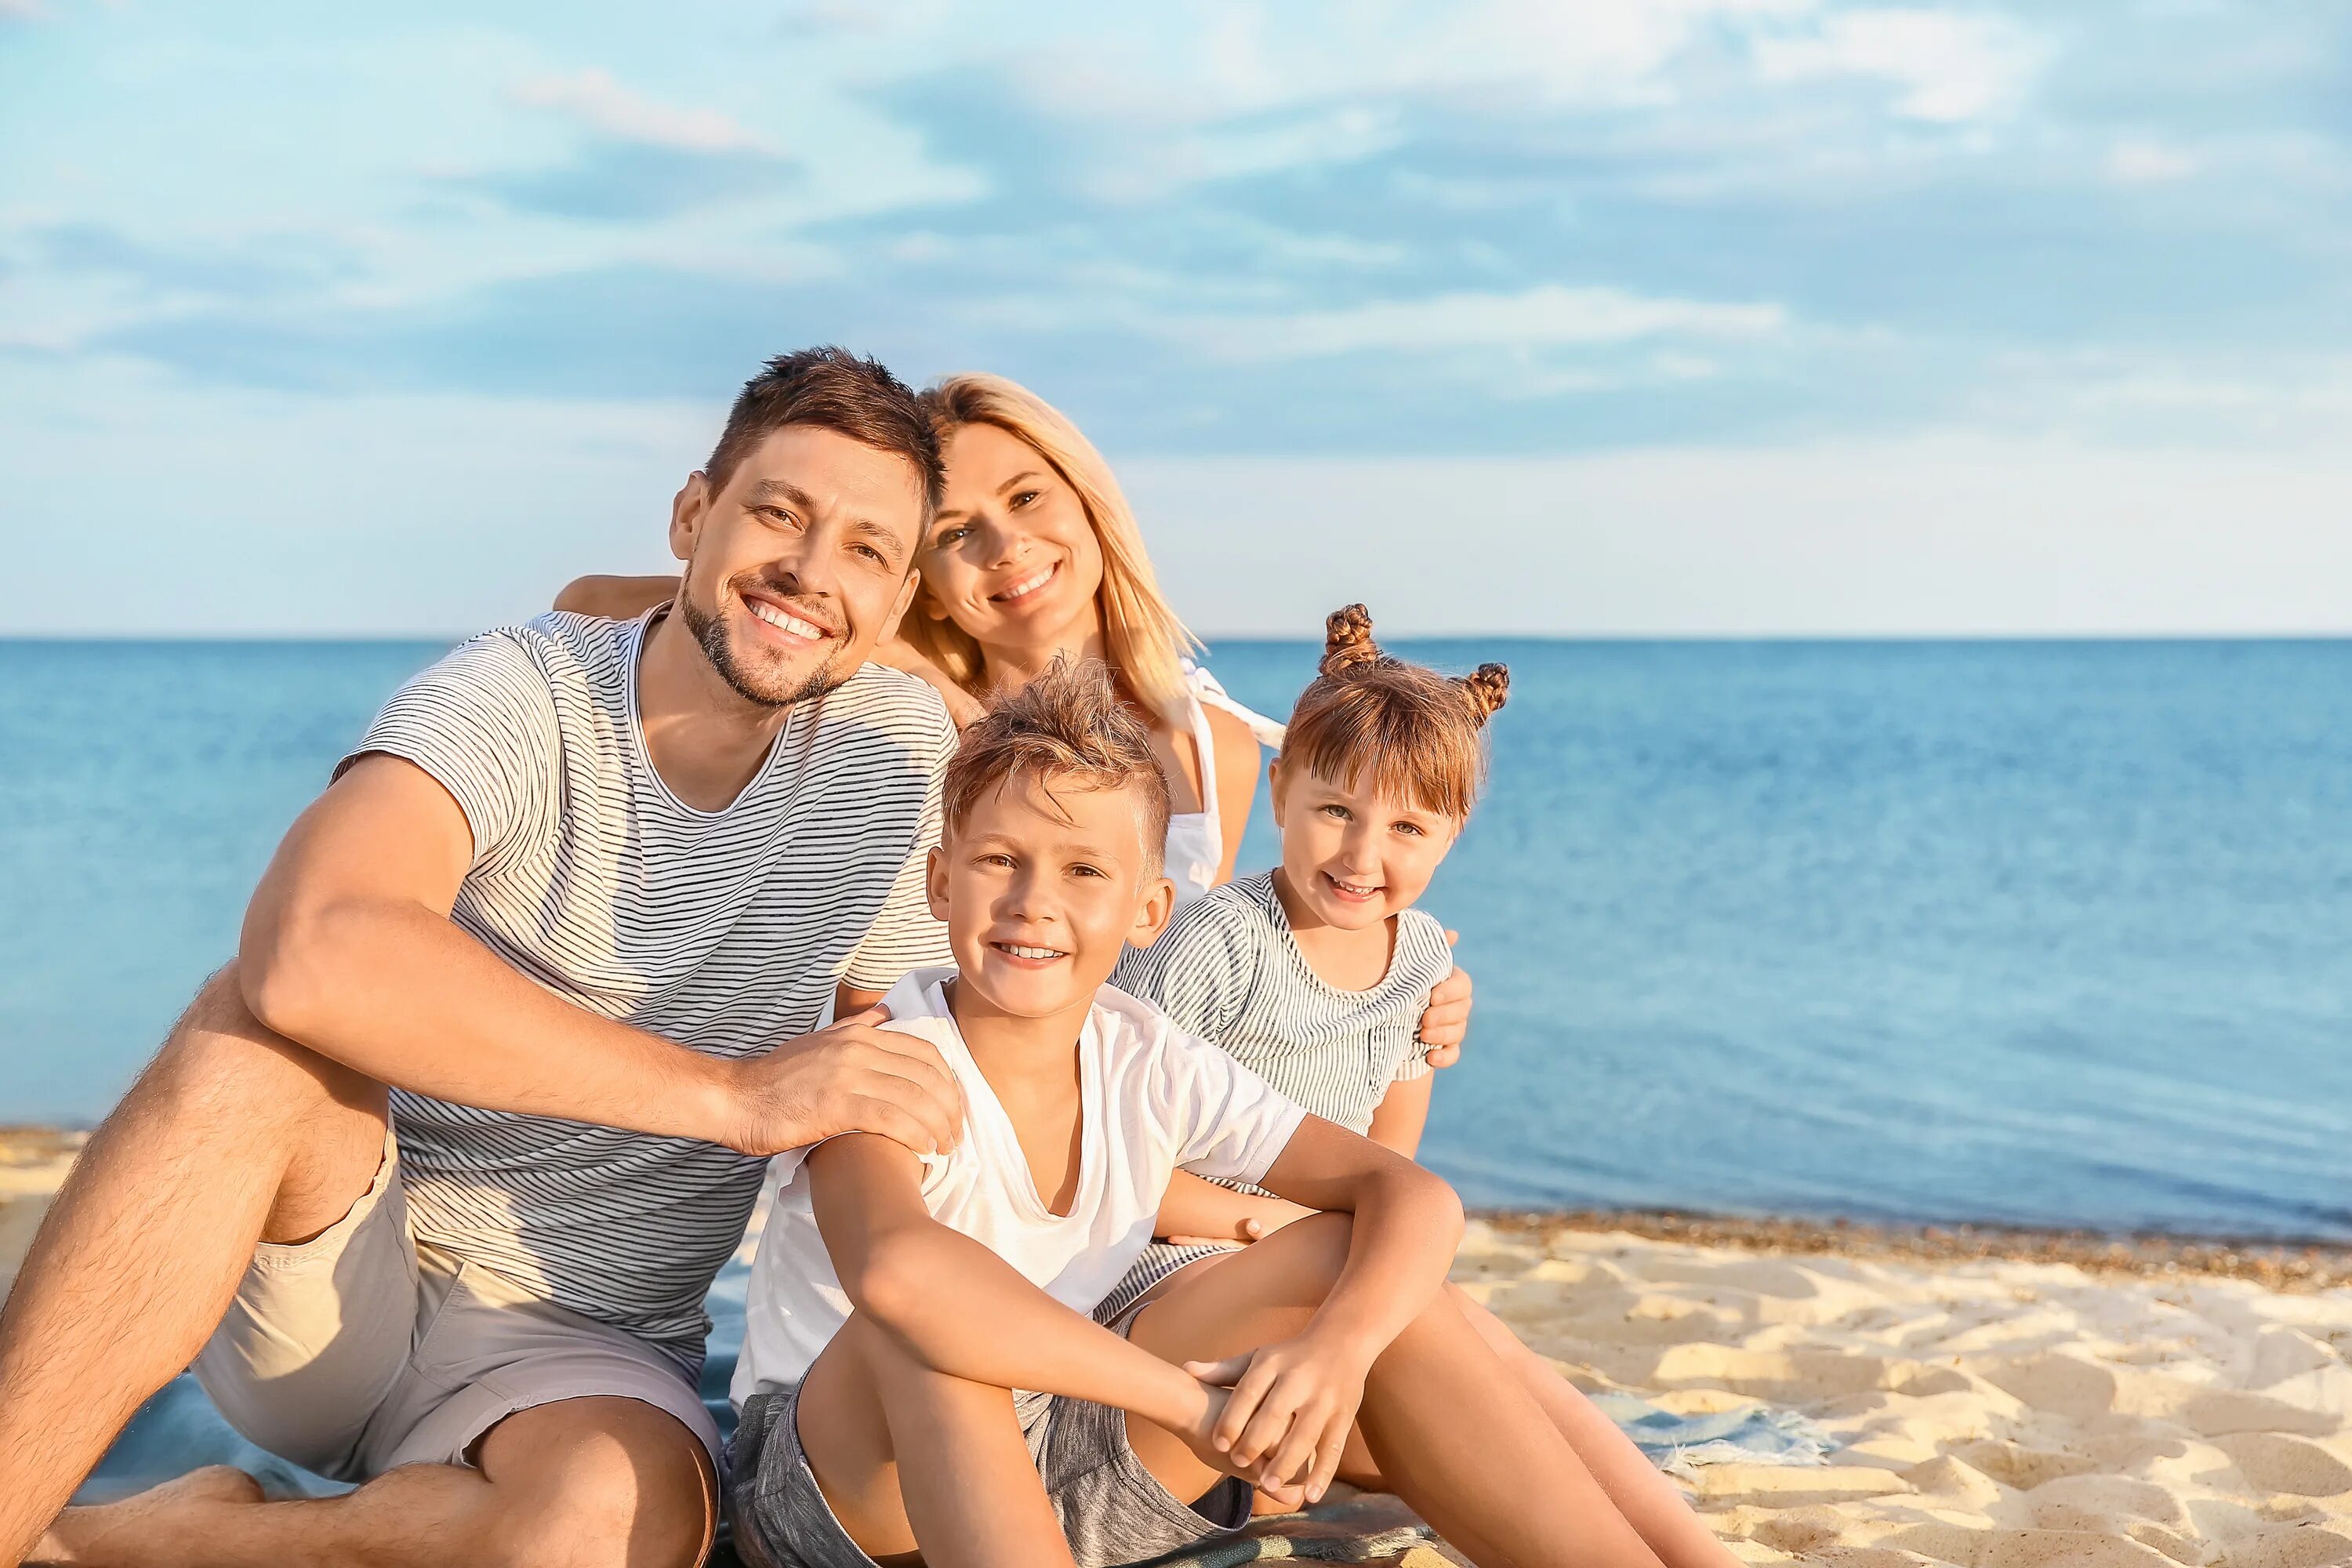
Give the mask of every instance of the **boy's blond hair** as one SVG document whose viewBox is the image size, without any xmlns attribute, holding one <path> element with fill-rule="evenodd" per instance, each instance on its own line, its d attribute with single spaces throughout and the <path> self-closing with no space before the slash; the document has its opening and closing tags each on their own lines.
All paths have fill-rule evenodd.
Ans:
<svg viewBox="0 0 2352 1568">
<path fill-rule="evenodd" d="M 1000 428 L 1034 448 L 1077 496 L 1097 539 L 1104 564 L 1097 596 L 1104 646 L 1111 670 L 1147 708 L 1179 724 L 1189 711 L 1190 694 L 1178 661 L 1198 643 L 1161 595 L 1134 514 L 1106 460 L 1066 416 L 1029 390 L 1003 377 L 971 372 L 949 376 L 919 395 L 942 447 L 961 426 L 983 423 Z M 963 689 L 978 691 L 982 656 L 976 641 L 950 620 L 909 614 L 902 623 L 901 635 Z"/>
<path fill-rule="evenodd" d="M 1160 872 L 1171 807 L 1170 789 L 1142 721 L 1118 697 L 1108 668 L 1098 659 L 1075 661 L 1057 655 L 1052 664 L 1023 687 L 998 699 L 982 717 L 965 731 L 942 778 L 942 815 L 947 832 L 952 834 L 982 798 L 1026 776 L 1034 779 L 1048 796 L 1056 783 L 1086 790 L 1133 786 L 1142 791 L 1142 842 L 1147 877 Z"/>
<path fill-rule="evenodd" d="M 1363 605 L 1355 603 L 1327 616 L 1327 644 L 1318 677 L 1300 696 L 1286 728 L 1281 765 L 1303 765 L 1317 775 L 1351 788 L 1368 769 L 1378 792 L 1460 821 L 1466 818 L 1483 785 L 1486 763 L 1483 731 L 1487 720 L 1507 700 L 1509 679 L 1505 665 L 1486 662 L 1469 677 L 1450 678 L 1381 652 L 1372 639 L 1370 616 Z"/>
</svg>

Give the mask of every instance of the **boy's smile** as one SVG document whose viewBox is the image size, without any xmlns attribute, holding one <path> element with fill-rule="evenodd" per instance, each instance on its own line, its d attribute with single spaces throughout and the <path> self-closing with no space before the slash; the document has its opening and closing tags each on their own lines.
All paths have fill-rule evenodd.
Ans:
<svg viewBox="0 0 2352 1568">
<path fill-rule="evenodd" d="M 932 912 L 945 921 L 960 975 L 955 1005 L 960 1018 L 975 1007 L 1003 1016 L 1037 1019 L 1085 1014 L 1129 942 L 1147 947 L 1164 926 L 1172 902 L 1172 886 L 1150 868 L 1140 789 L 1134 787 L 1089 788 L 1072 779 L 1045 781 L 1025 774 L 986 793 L 950 830 L 929 863 Z"/>
</svg>

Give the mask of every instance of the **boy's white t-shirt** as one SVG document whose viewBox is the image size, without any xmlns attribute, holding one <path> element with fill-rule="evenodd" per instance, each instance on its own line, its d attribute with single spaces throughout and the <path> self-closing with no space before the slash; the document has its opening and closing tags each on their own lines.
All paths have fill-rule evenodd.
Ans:
<svg viewBox="0 0 2352 1568">
<path fill-rule="evenodd" d="M 1175 1027 L 1156 1010 L 1112 987 L 1103 987 L 1081 1031 L 1081 1168 L 1070 1213 L 1055 1217 L 1036 1189 L 1011 1121 L 960 1037 L 943 991 L 955 971 L 939 967 L 910 973 L 886 998 L 890 1028 L 921 1036 L 936 1046 L 962 1087 L 968 1109 L 963 1139 L 946 1157 L 925 1163 L 921 1191 L 933 1218 L 987 1247 L 1050 1296 L 1086 1315 L 1110 1291 L 1151 1241 L 1159 1207 L 1173 1169 L 1254 1184 L 1262 1179 L 1298 1128 L 1306 1112 L 1223 1051 Z M 805 1149 L 776 1155 L 769 1176 L 772 1200 L 748 1289 L 745 1341 L 730 1391 L 739 1405 L 754 1393 L 794 1385 L 852 1310 L 814 1218 Z"/>
</svg>

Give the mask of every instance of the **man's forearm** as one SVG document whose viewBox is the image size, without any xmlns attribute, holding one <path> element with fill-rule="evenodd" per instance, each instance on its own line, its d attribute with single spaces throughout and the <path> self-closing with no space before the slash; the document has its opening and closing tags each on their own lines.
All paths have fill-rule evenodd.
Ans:
<svg viewBox="0 0 2352 1568">
<path fill-rule="evenodd" d="M 465 1105 L 590 1122 L 651 1133 L 721 1140 L 726 1123 L 728 1062 L 573 1006 L 528 979 L 450 921 L 412 901 L 350 899 L 309 912 L 299 921 L 248 921 L 238 967 L 247 1003 L 262 1024 L 321 1054 L 387 1084 Z"/>
</svg>

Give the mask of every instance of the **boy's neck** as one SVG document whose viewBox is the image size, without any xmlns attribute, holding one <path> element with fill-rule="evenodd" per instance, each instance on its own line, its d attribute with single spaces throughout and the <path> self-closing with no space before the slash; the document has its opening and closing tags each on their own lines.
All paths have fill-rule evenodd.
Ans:
<svg viewBox="0 0 2352 1568">
<path fill-rule="evenodd" d="M 1342 990 L 1363 990 L 1378 984 L 1387 973 L 1391 961 L 1397 919 L 1392 915 L 1363 929 L 1346 930 L 1323 921 L 1296 892 L 1283 869 L 1277 866 L 1271 873 L 1272 884 L 1296 943 L 1309 967 L 1326 983 Z"/>
<path fill-rule="evenodd" d="M 1000 1072 L 1010 1075 L 1056 1074 L 1067 1071 L 1094 1000 L 1093 994 L 1060 1012 L 1041 1017 L 1011 1015 L 995 1007 L 959 977 L 947 983 L 946 994 L 950 1014 L 968 1050 L 992 1082 Z"/>
</svg>

